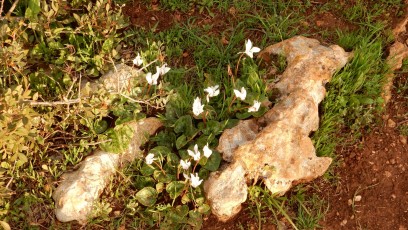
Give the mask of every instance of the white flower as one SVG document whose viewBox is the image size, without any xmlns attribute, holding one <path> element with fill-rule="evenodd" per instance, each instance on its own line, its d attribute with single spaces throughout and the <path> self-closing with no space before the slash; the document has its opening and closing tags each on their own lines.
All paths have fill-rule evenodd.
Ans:
<svg viewBox="0 0 408 230">
<path fill-rule="evenodd" d="M 145 161 L 146 159 L 146 164 L 150 165 L 151 163 L 152 165 L 153 161 L 157 158 L 154 158 L 154 154 L 150 153 L 146 156 Z"/>
<path fill-rule="evenodd" d="M 235 89 L 234 90 L 235 95 L 236 97 L 242 99 L 240 100 L 245 100 L 246 96 L 247 93 L 245 88 L 243 87 L 242 86 L 241 91 L 239 91 Z"/>
<path fill-rule="evenodd" d="M 253 46 L 252 42 L 248 39 L 245 44 L 245 52 L 243 52 L 251 58 L 253 58 L 253 53 L 256 53 L 260 51 L 260 48 L 256 47 L 253 47 Z"/>
<path fill-rule="evenodd" d="M 171 68 L 166 66 L 168 65 L 165 63 L 160 67 L 156 67 L 157 72 L 161 75 L 163 75 L 167 73 Z"/>
<path fill-rule="evenodd" d="M 135 58 L 134 60 L 133 58 L 133 64 L 137 66 L 139 66 L 143 64 L 143 60 L 140 55 L 139 52 Z"/>
<path fill-rule="evenodd" d="M 259 110 L 261 103 L 259 101 L 255 100 L 254 101 L 254 105 L 249 108 L 248 107 L 248 112 L 257 112 Z"/>
<path fill-rule="evenodd" d="M 159 77 L 159 72 L 156 72 L 153 76 L 151 72 L 148 72 L 146 75 L 146 79 L 149 85 L 157 85 L 157 81 Z"/>
<path fill-rule="evenodd" d="M 184 178 L 189 179 L 191 178 L 187 175 L 189 174 L 183 173 Z"/>
<path fill-rule="evenodd" d="M 210 86 L 203 90 L 208 93 L 207 96 L 207 102 L 209 102 L 209 98 L 211 97 L 218 96 L 220 92 L 219 88 L 218 90 L 219 86 L 220 85 L 216 85 L 214 86 Z"/>
<path fill-rule="evenodd" d="M 204 146 L 203 151 L 203 153 L 205 157 L 209 158 L 211 156 L 212 152 L 212 150 L 208 147 L 208 143 Z"/>
<path fill-rule="evenodd" d="M 188 170 L 191 164 L 191 162 L 189 161 L 180 160 L 180 164 L 184 170 Z"/>
<path fill-rule="evenodd" d="M 195 188 L 199 186 L 202 183 L 203 179 L 200 180 L 199 175 L 198 177 L 198 173 L 195 173 L 195 176 L 194 174 L 190 174 L 191 178 L 191 186 Z"/>
<path fill-rule="evenodd" d="M 204 105 L 201 104 L 201 100 L 198 96 L 194 101 L 193 106 L 193 112 L 195 116 L 199 116 L 204 110 L 203 109 Z"/>
<path fill-rule="evenodd" d="M 198 151 L 198 147 L 197 143 L 194 147 L 194 152 L 190 150 L 187 150 L 189 155 L 192 157 L 193 157 L 194 160 L 197 161 L 200 159 L 200 151 Z"/>
</svg>

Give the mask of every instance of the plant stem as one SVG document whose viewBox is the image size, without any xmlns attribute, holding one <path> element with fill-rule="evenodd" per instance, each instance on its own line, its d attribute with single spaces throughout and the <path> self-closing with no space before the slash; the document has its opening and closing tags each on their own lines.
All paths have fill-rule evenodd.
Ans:
<svg viewBox="0 0 408 230">
<path fill-rule="evenodd" d="M 154 162 L 160 169 L 165 176 L 166 176 L 166 173 L 161 166 L 162 165 L 160 165 L 156 162 Z"/>
<path fill-rule="evenodd" d="M 236 66 L 235 72 L 235 76 L 237 76 L 237 74 L 239 66 L 241 60 L 244 55 L 244 53 L 242 53 L 239 58 Z"/>
</svg>

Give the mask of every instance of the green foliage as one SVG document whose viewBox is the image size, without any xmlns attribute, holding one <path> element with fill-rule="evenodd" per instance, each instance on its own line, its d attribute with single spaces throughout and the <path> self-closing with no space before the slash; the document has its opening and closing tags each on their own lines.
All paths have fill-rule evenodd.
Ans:
<svg viewBox="0 0 408 230">
<path fill-rule="evenodd" d="M 339 38 L 340 44 L 346 47 L 354 47 L 354 57 L 343 69 L 333 76 L 332 80 L 328 85 L 326 97 L 320 106 L 322 115 L 321 120 L 320 127 L 313 136 L 313 140 L 319 156 L 329 156 L 335 158 L 334 149 L 339 143 L 338 139 L 347 138 L 348 141 L 353 141 L 361 137 L 361 132 L 374 122 L 377 114 L 382 111 L 383 100 L 381 96 L 383 81 L 388 69 L 382 58 L 382 52 L 385 40 L 377 35 L 381 32 L 381 27 L 377 25 L 372 27 L 373 30 L 350 34 L 339 33 Z M 350 130 L 345 136 L 337 131 L 345 129 Z"/>
</svg>

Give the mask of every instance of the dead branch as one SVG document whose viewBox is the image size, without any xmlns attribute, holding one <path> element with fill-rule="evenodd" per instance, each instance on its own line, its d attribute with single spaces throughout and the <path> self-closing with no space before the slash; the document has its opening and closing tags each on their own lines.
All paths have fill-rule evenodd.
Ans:
<svg viewBox="0 0 408 230">
<path fill-rule="evenodd" d="M 32 106 L 51 106 L 64 105 L 68 105 L 80 103 L 82 101 L 79 99 L 75 99 L 71 100 L 58 101 L 50 102 L 40 102 L 29 100 L 25 100 L 23 101 L 28 103 Z"/>
</svg>

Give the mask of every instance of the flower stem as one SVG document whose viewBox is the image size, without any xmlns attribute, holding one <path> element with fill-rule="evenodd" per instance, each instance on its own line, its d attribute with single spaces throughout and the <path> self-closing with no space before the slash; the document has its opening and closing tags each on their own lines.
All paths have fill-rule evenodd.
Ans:
<svg viewBox="0 0 408 230">
<path fill-rule="evenodd" d="M 235 95 L 228 107 L 228 111 L 230 112 L 232 104 L 235 102 L 236 98 L 236 97 Z"/>
<path fill-rule="evenodd" d="M 156 162 L 152 162 L 154 163 L 158 166 L 164 175 L 166 176 L 166 173 L 161 166 L 162 165 L 160 165 Z"/>
<path fill-rule="evenodd" d="M 192 173 L 194 173 L 196 168 L 198 164 L 201 159 L 201 156 L 200 159 L 197 161 L 196 162 L 195 167 L 194 165 Z"/>
<path fill-rule="evenodd" d="M 244 53 L 242 53 L 239 58 L 236 66 L 235 72 L 235 76 L 237 76 L 237 74 L 239 66 L 241 60 L 244 55 Z"/>
</svg>

